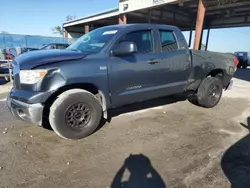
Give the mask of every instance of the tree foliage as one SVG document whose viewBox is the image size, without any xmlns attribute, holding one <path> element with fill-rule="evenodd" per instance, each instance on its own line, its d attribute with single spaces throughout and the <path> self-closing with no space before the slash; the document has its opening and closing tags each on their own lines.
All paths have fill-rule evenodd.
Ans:
<svg viewBox="0 0 250 188">
<path fill-rule="evenodd" d="M 205 51 L 206 49 L 206 45 L 202 43 L 201 46 L 201 50 Z"/>
<path fill-rule="evenodd" d="M 63 36 L 63 28 L 60 26 L 56 26 L 52 29 L 53 33 L 53 34 L 57 34 L 58 35 Z"/>
<path fill-rule="evenodd" d="M 63 27 L 58 25 L 58 26 L 53 27 L 52 30 L 53 34 L 54 34 L 58 35 L 63 36 L 64 32 L 64 31 Z M 66 17 L 66 21 L 69 21 L 75 19 L 75 16 L 69 15 Z"/>
<path fill-rule="evenodd" d="M 75 19 L 77 17 L 70 15 L 69 14 L 66 18 L 66 21 L 70 21 Z"/>
</svg>

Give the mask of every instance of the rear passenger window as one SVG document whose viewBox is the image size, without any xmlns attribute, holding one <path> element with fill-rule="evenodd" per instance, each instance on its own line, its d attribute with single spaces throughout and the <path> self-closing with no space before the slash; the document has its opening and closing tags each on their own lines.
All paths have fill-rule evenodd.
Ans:
<svg viewBox="0 0 250 188">
<path fill-rule="evenodd" d="M 176 50 L 178 50 L 178 47 L 176 39 L 173 32 L 172 31 L 168 31 L 160 30 L 161 44 L 162 52 L 168 52 Z"/>
<path fill-rule="evenodd" d="M 119 42 L 126 42 L 124 41 L 134 42 L 136 44 L 138 52 L 136 53 L 143 54 L 147 53 L 151 53 L 153 52 L 153 48 L 152 37 L 151 30 L 143 30 L 141 31 L 137 31 L 126 34 Z"/>
</svg>

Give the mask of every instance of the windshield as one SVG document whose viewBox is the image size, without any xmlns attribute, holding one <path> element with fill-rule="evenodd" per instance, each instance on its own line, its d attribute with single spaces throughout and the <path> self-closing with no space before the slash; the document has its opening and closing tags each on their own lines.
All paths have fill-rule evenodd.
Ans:
<svg viewBox="0 0 250 188">
<path fill-rule="evenodd" d="M 114 36 L 117 32 L 118 31 L 117 29 L 107 28 L 102 28 L 91 31 L 90 33 L 86 34 L 80 38 L 66 49 L 80 51 L 85 52 L 89 54 L 92 54 L 100 52 L 103 48 Z"/>
</svg>

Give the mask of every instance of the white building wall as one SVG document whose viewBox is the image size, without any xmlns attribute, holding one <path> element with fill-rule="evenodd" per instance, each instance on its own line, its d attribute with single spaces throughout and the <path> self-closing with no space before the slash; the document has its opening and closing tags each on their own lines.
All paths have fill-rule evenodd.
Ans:
<svg viewBox="0 0 250 188">
<path fill-rule="evenodd" d="M 177 2 L 179 0 L 120 0 L 119 8 L 119 12 L 122 13 L 124 13 L 137 10 L 143 9 L 151 7 L 156 6 L 173 2 Z"/>
</svg>

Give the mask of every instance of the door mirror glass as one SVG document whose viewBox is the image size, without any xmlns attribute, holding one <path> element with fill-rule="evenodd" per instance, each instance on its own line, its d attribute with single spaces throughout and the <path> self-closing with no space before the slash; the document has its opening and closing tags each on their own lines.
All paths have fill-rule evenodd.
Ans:
<svg viewBox="0 0 250 188">
<path fill-rule="evenodd" d="M 116 48 L 112 50 L 112 54 L 115 56 L 119 56 L 130 55 L 135 54 L 137 51 L 137 47 L 135 43 L 133 42 L 123 42 L 121 43 L 117 45 L 116 44 Z"/>
</svg>

